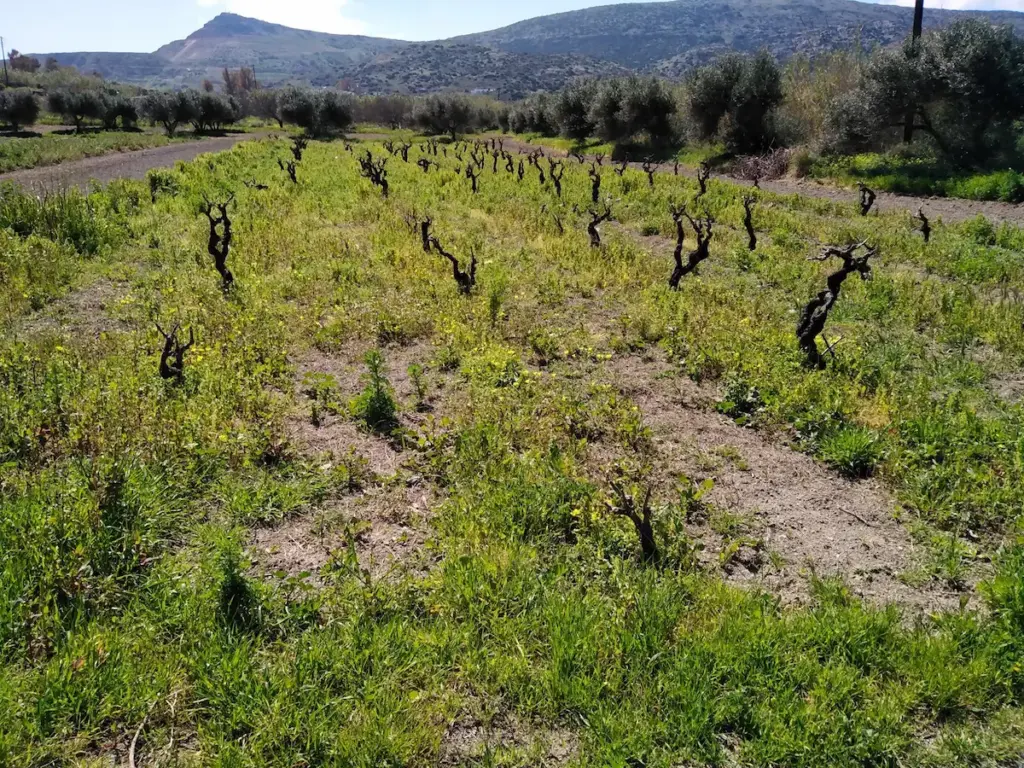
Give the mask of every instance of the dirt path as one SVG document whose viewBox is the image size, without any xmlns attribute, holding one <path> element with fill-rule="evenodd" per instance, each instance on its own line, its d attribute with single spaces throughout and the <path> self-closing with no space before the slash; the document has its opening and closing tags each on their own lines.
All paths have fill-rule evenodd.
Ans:
<svg viewBox="0 0 1024 768">
<path fill-rule="evenodd" d="M 948 222 L 959 222 L 982 215 L 994 222 L 1007 222 L 1024 227 L 1024 206 L 994 201 L 975 201 L 953 198 L 907 196 L 884 192 L 877 192 L 876 210 L 892 212 L 904 211 L 915 214 L 922 208 L 931 219 L 942 219 Z M 777 194 L 792 194 L 850 204 L 857 204 L 857 190 L 853 188 L 847 189 L 813 179 L 799 179 L 784 178 L 771 181 L 761 181 L 759 188 Z M 530 152 L 542 147 L 547 155 L 568 157 L 567 152 L 538 144 L 530 144 L 505 138 L 505 145 L 508 149 Z M 752 182 L 731 175 L 715 174 L 711 178 L 721 178 L 738 185 L 752 187 Z M 696 176 L 696 169 L 680 165 L 680 174 L 692 178 Z M 661 172 L 672 172 L 671 164 L 666 163 L 659 166 Z M 640 170 L 641 164 L 631 162 L 630 167 Z"/>
<path fill-rule="evenodd" d="M 92 182 L 106 183 L 116 179 L 143 179 L 148 171 L 154 168 L 169 167 L 180 161 L 190 161 L 201 154 L 228 150 L 241 141 L 264 138 L 267 133 L 251 133 L 219 137 L 130 152 L 115 153 L 39 168 L 16 171 L 0 175 L 0 183 L 13 182 L 27 188 L 49 190 L 74 187 L 87 189 Z"/>
</svg>

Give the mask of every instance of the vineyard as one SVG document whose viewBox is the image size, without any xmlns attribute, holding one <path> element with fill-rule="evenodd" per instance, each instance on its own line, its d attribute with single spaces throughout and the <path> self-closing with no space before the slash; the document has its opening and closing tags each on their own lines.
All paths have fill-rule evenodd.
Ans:
<svg viewBox="0 0 1024 768">
<path fill-rule="evenodd" d="M 1024 502 L 1024 230 L 982 219 L 950 224 L 926 211 L 878 212 L 869 188 L 845 202 L 783 196 L 670 164 L 567 154 L 498 137 L 441 142 L 396 132 L 386 141 L 257 140 L 88 194 L 33 196 L 0 190 L 0 763 L 5 765 L 428 766 L 1016 766 L 1024 749 L 1024 554 L 1020 517 Z"/>
</svg>

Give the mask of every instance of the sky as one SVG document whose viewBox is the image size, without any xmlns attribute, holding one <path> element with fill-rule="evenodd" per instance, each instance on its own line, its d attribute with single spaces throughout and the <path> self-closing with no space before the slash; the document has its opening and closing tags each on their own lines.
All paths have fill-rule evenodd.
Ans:
<svg viewBox="0 0 1024 768">
<path fill-rule="evenodd" d="M 360 34 L 409 40 L 431 40 L 493 29 L 528 18 L 606 4 L 623 0 L 518 0 L 509 4 L 486 0 L 47 0 L 44 6 L 13 0 L 3 0 L 5 8 L 0 15 L 0 34 L 8 48 L 37 53 L 87 51 L 150 52 L 171 41 L 184 38 L 221 12 L 227 11 L 293 27 L 340 34 Z M 954 9 L 992 9 L 1024 11 L 1024 0 L 925 0 L 928 7 Z M 912 5 L 914 0 L 884 0 L 893 4 Z"/>
</svg>

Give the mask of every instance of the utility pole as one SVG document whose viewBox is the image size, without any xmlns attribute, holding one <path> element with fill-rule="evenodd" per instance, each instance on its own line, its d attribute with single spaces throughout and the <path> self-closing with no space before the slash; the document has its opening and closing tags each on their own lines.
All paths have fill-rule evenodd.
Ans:
<svg viewBox="0 0 1024 768">
<path fill-rule="evenodd" d="M 923 34 L 924 0 L 916 0 L 915 7 L 913 25 L 911 47 L 911 55 L 916 59 L 919 54 L 920 40 Z M 904 130 L 904 143 L 908 143 L 912 142 L 914 133 L 914 124 L 916 116 L 916 107 L 912 106 L 908 112 L 906 119 Z"/>
<path fill-rule="evenodd" d="M 9 73 L 8 74 L 6 55 L 2 36 L 0 36 L 0 59 L 2 59 L 4 72 L 5 82 L 8 87 L 10 86 Z"/>
</svg>

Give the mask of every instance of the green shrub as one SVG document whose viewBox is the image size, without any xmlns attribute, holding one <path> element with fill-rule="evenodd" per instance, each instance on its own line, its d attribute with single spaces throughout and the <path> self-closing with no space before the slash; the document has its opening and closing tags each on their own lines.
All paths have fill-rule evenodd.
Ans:
<svg viewBox="0 0 1024 768">
<path fill-rule="evenodd" d="M 75 189 L 62 190 L 37 196 L 24 193 L 12 184 L 0 186 L 0 228 L 8 228 L 23 238 L 35 234 L 58 243 L 71 244 L 79 253 L 92 255 L 100 252 L 104 246 L 120 240 L 123 232 L 110 216 L 101 215 L 94 200 Z"/>
<path fill-rule="evenodd" d="M 879 437 L 872 430 L 860 427 L 845 427 L 823 440 L 820 449 L 820 455 L 826 462 L 842 474 L 851 478 L 866 478 L 872 475 L 883 458 L 883 448 Z"/>
<path fill-rule="evenodd" d="M 372 350 L 366 354 L 365 360 L 368 370 L 366 377 L 366 388 L 351 404 L 350 409 L 353 415 L 363 421 L 369 430 L 383 434 L 389 434 L 398 426 L 397 407 L 390 384 L 385 374 L 383 357 L 378 350 Z"/>
</svg>

